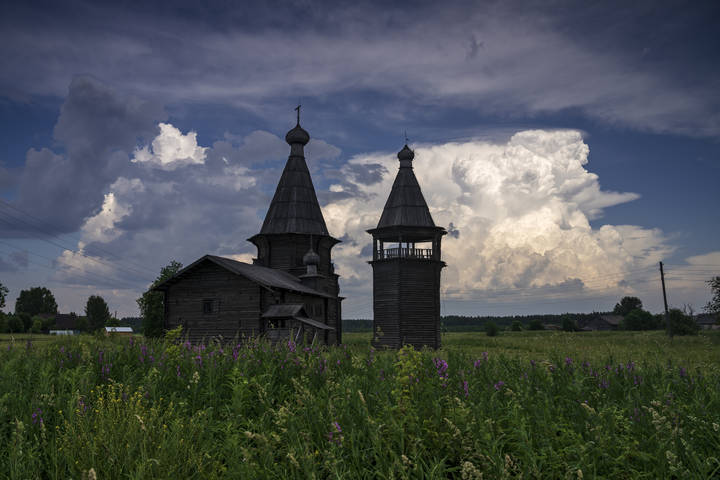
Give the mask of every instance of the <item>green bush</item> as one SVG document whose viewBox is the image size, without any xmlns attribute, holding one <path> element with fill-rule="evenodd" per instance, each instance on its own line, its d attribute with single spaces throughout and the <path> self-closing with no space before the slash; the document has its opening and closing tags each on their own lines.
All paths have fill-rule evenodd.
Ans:
<svg viewBox="0 0 720 480">
<path fill-rule="evenodd" d="M 687 335 L 695 335 L 699 332 L 699 327 L 692 316 L 685 314 L 682 310 L 674 308 L 676 309 L 670 309 L 668 313 L 668 334 L 672 336 L 676 335 L 680 336 Z"/>
<path fill-rule="evenodd" d="M 543 323 L 538 319 L 533 319 L 529 322 L 528 329 L 531 330 L 536 330 L 534 331 L 540 330 L 544 330 L 545 328 Z"/>
<path fill-rule="evenodd" d="M 627 314 L 623 319 L 622 324 L 622 328 L 625 330 L 632 330 L 636 331 L 645 330 L 651 330 L 656 328 L 657 326 L 655 318 L 651 313 L 641 309 L 634 309 Z"/>
<path fill-rule="evenodd" d="M 34 317 L 32 321 L 32 324 L 30 330 L 31 333 L 40 333 L 42 330 L 42 318 L 38 317 Z"/>
<path fill-rule="evenodd" d="M 522 324 L 520 321 L 516 320 L 512 322 L 511 327 L 511 331 L 522 331 Z"/>
<path fill-rule="evenodd" d="M 571 316 L 566 314 L 567 315 L 563 315 L 562 320 L 562 329 L 567 332 L 573 332 L 579 330 L 575 321 Z"/>
<path fill-rule="evenodd" d="M 499 328 L 495 322 L 490 321 L 486 323 L 484 328 L 485 330 L 486 335 L 492 337 L 497 336 L 499 333 Z"/>
</svg>

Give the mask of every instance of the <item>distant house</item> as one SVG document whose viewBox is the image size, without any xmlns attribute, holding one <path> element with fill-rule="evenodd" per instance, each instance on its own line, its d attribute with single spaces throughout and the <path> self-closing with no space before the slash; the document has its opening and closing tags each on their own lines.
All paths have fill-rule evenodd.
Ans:
<svg viewBox="0 0 720 480">
<path fill-rule="evenodd" d="M 719 317 L 718 314 L 708 313 L 700 314 L 695 316 L 695 320 L 697 324 L 701 329 L 706 330 L 716 330 L 720 329 L 720 324 L 718 324 Z"/>
<path fill-rule="evenodd" d="M 105 333 L 107 337 L 112 334 L 124 336 L 130 336 L 134 333 L 132 327 L 109 326 L 105 328 Z"/>
<path fill-rule="evenodd" d="M 67 335 L 74 335 L 74 331 L 72 330 L 49 330 L 49 334 L 52 335 L 66 336 Z"/>
<path fill-rule="evenodd" d="M 55 314 L 55 326 L 57 330 L 73 330 L 77 329 L 77 316 L 73 313 L 68 314 Z"/>
<path fill-rule="evenodd" d="M 624 318 L 620 315 L 602 314 L 598 314 L 588 318 L 582 318 L 578 320 L 578 326 L 581 330 L 592 331 L 596 330 L 603 331 L 618 330 Z"/>
</svg>

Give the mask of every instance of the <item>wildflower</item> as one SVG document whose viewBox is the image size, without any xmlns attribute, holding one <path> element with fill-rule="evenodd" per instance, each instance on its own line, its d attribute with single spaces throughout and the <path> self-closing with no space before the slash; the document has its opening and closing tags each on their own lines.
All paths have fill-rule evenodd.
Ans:
<svg viewBox="0 0 720 480">
<path fill-rule="evenodd" d="M 42 411 L 39 407 L 32 413 L 31 417 L 33 424 L 38 424 L 42 425 L 43 424 Z"/>
<path fill-rule="evenodd" d="M 435 358 L 434 361 L 438 376 L 442 378 L 447 378 L 447 371 L 449 367 L 446 361 L 440 358 Z"/>
<path fill-rule="evenodd" d="M 680 368 L 679 373 L 680 377 L 685 377 L 687 376 L 687 372 L 685 368 L 681 367 Z"/>
<path fill-rule="evenodd" d="M 599 384 L 599 388 L 604 389 L 610 388 L 609 387 L 609 381 L 603 378 Z"/>
<path fill-rule="evenodd" d="M 532 368 L 533 366 L 533 369 L 536 365 L 536 361 L 531 359 L 530 362 Z"/>
<path fill-rule="evenodd" d="M 287 343 L 288 350 L 293 353 L 296 351 L 296 344 L 290 338 Z"/>
<path fill-rule="evenodd" d="M 487 361 L 488 359 L 488 352 L 484 351 L 483 353 L 482 351 L 482 356 L 484 361 Z"/>
<path fill-rule="evenodd" d="M 178 365 L 176 365 L 176 369 L 177 377 L 180 377 L 181 375 L 180 366 Z"/>
<path fill-rule="evenodd" d="M 192 378 L 190 381 L 191 384 L 196 384 L 199 382 L 200 376 L 199 372 L 197 371 L 196 370 L 193 374 Z"/>
<path fill-rule="evenodd" d="M 498 381 L 498 382 L 494 384 L 494 388 L 498 391 L 502 389 L 502 388 L 505 384 L 506 383 L 502 381 Z"/>
<path fill-rule="evenodd" d="M 565 361 L 566 366 L 571 366 L 573 364 L 573 360 L 569 357 L 567 357 L 566 356 Z"/>
<path fill-rule="evenodd" d="M 336 420 L 330 425 L 335 428 L 328 433 L 328 439 L 329 441 L 338 445 L 341 445 L 344 437 L 343 436 L 342 428 Z"/>
<path fill-rule="evenodd" d="M 465 395 L 465 397 L 468 397 L 469 395 L 469 388 L 468 383 L 465 379 L 463 382 L 463 387 Z"/>
</svg>

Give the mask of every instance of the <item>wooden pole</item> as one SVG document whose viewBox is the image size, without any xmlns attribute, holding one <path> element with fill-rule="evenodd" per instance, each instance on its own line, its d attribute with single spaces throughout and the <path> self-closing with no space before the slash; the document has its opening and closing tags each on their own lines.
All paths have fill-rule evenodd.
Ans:
<svg viewBox="0 0 720 480">
<path fill-rule="evenodd" d="M 665 282 L 664 277 L 663 262 L 659 262 L 659 266 L 661 275 L 661 280 L 663 295 L 664 304 L 665 312 L 665 316 L 666 324 L 668 329 L 668 333 L 672 339 L 672 327 L 669 321 L 667 300 Z"/>
</svg>

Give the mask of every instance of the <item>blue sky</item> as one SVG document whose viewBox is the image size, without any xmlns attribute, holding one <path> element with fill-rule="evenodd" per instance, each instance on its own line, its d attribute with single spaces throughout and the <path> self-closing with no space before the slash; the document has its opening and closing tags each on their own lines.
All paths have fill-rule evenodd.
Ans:
<svg viewBox="0 0 720 480">
<path fill-rule="evenodd" d="M 293 107 L 302 102 L 302 123 L 312 137 L 306 155 L 331 234 L 344 240 L 334 251 L 348 318 L 370 318 L 372 311 L 366 230 L 375 226 L 394 177 L 406 130 L 416 154 L 415 169 L 436 222 L 455 231 L 444 243 L 443 314 L 520 314 L 611 309 L 622 295 L 638 295 L 652 312 L 663 308 L 656 262 L 667 262 L 670 305 L 700 309 L 711 296 L 703 281 L 720 272 L 720 158 L 720 81 L 718 62 L 720 8 L 711 2 L 688 5 L 678 2 L 557 2 L 418 2 L 411 5 L 362 2 L 215 3 L 181 2 L 32 2 L 0 6 L 0 281 L 10 289 L 8 310 L 21 290 L 41 284 L 54 292 L 61 310 L 81 312 L 88 295 L 101 294 L 119 315 L 136 315 L 135 298 L 172 258 L 187 264 L 207 252 L 249 261 L 255 252 L 245 239 L 257 232 L 289 150 L 282 138 L 294 121 Z"/>
</svg>

